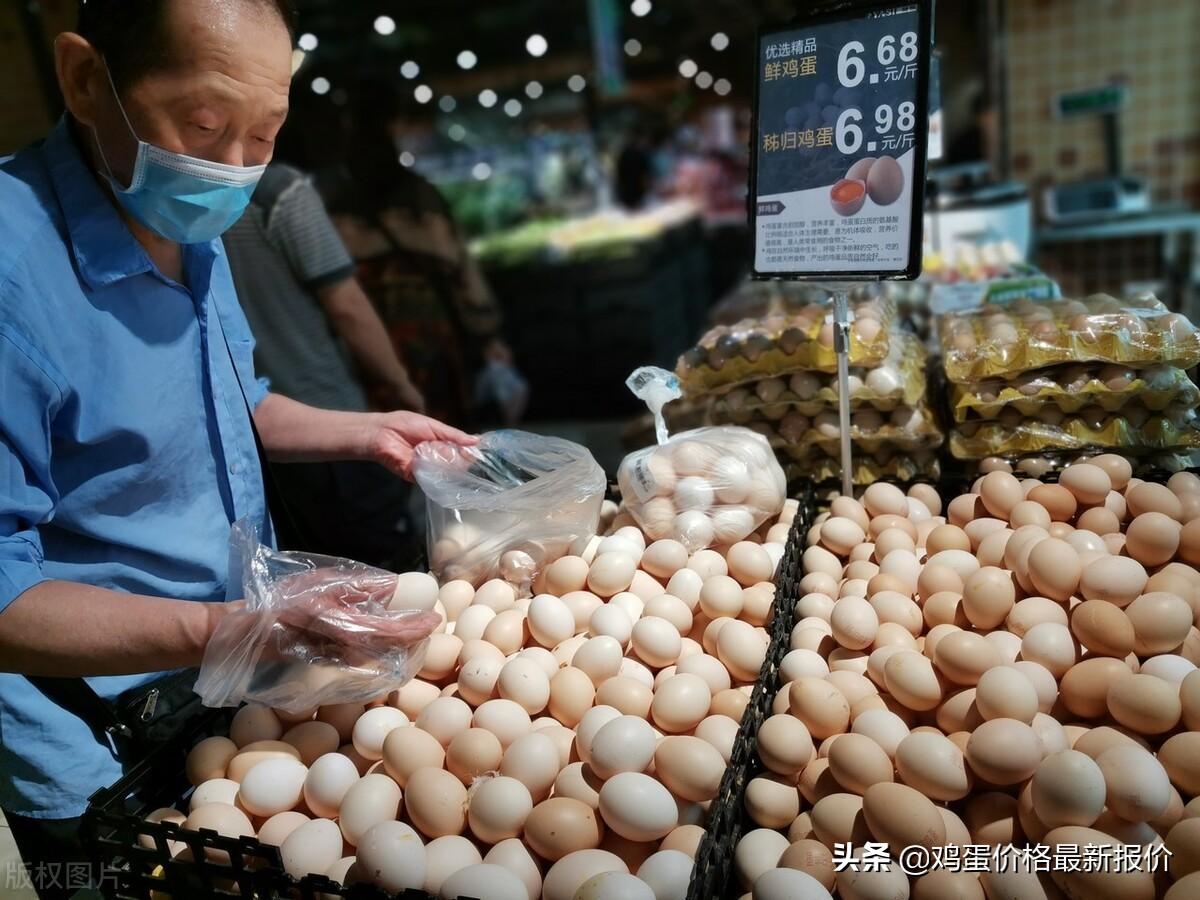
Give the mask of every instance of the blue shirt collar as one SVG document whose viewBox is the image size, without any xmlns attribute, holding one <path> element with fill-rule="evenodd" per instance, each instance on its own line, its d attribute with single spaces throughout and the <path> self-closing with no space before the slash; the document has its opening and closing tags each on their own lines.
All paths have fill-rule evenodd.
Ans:
<svg viewBox="0 0 1200 900">
<path fill-rule="evenodd" d="M 91 290 L 98 290 L 134 276 L 150 273 L 162 277 L 121 217 L 113 200 L 104 190 L 85 160 L 73 132 L 69 117 L 64 115 L 44 141 L 42 151 L 65 221 L 73 254 L 80 277 Z M 220 254 L 218 240 L 205 244 L 184 246 L 185 265 L 191 275 L 210 269 L 213 260 Z"/>
</svg>

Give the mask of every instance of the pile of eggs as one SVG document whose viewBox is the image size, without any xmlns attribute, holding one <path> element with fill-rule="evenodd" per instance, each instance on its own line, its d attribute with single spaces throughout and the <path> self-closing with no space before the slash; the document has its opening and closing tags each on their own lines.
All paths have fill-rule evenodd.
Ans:
<svg viewBox="0 0 1200 900">
<path fill-rule="evenodd" d="M 618 470 L 618 480 L 625 507 L 652 541 L 672 539 L 692 553 L 714 544 L 727 546 L 748 538 L 762 522 L 779 510 L 786 494 L 786 478 L 765 438 L 749 429 L 727 426 L 699 429 L 679 435 L 664 444 L 627 456 Z"/>
<path fill-rule="evenodd" d="M 773 578 L 797 505 L 779 501 L 775 519 L 745 541 L 692 553 L 671 538 L 649 542 L 625 512 L 617 513 L 610 536 L 593 538 L 581 555 L 563 556 L 535 577 L 533 597 L 520 598 L 511 584 L 498 578 L 475 589 L 461 580 L 439 586 L 429 575 L 405 574 L 398 590 L 407 606 L 438 609 L 446 620 L 432 637 L 419 675 L 401 689 L 368 704 L 327 706 L 293 715 L 251 705 L 236 712 L 228 737 L 209 737 L 191 750 L 186 771 L 195 788 L 186 811 L 161 808 L 149 818 L 278 845 L 285 870 L 296 878 L 318 873 L 344 884 L 367 882 L 391 892 L 414 888 L 444 898 L 485 897 L 491 900 L 665 900 L 685 897 L 709 804 L 718 792 L 749 697 L 766 655 L 775 594 Z"/>
<path fill-rule="evenodd" d="M 856 900 L 1093 897 L 1183 900 L 1200 896 L 1200 576 L 1200 478 L 1180 472 L 1165 485 L 1133 479 L 1126 459 L 1103 454 L 1065 469 L 1056 485 L 990 471 L 944 509 L 932 487 L 874 484 L 858 499 L 837 496 L 809 530 L 789 652 L 782 660 L 772 713 L 758 731 L 758 751 L 765 770 L 749 781 L 743 802 L 756 827 L 744 834 L 734 853 L 737 878 L 756 900 L 839 896 Z M 896 854 L 909 845 L 1027 845 L 1166 845 L 1169 873 L 1080 869 L 1035 874 L 1029 866 L 983 872 L 934 871 L 911 879 L 898 868 L 834 873 L 834 845 L 884 843 Z"/>
</svg>

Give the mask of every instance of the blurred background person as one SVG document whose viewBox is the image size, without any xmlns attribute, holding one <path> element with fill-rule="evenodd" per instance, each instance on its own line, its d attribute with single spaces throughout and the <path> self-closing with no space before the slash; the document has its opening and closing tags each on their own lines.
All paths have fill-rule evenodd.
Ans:
<svg viewBox="0 0 1200 900">
<path fill-rule="evenodd" d="M 296 168 L 274 162 L 267 169 L 247 211 L 223 237 L 238 296 L 256 339 L 255 362 L 257 370 L 271 381 L 273 391 L 310 405 L 350 412 L 367 412 L 371 407 L 360 377 L 371 380 L 378 408 L 424 411 L 424 402 L 393 347 L 384 325 L 354 276 L 354 265 L 310 180 Z M 273 473 L 290 511 L 316 549 L 391 569 L 411 561 L 417 550 L 408 509 L 409 486 L 382 466 L 371 462 L 334 461 L 273 466 Z"/>
<path fill-rule="evenodd" d="M 523 411 L 527 389 L 513 368 L 511 352 L 501 335 L 501 314 L 441 194 L 430 182 L 399 162 L 397 135 L 408 126 L 397 93 L 390 84 L 369 84 L 357 89 L 344 112 L 337 157 L 317 173 L 317 184 L 340 235 L 355 264 L 357 277 L 381 318 L 395 348 L 425 400 L 426 412 L 466 426 L 485 419 L 513 425 Z"/>
</svg>

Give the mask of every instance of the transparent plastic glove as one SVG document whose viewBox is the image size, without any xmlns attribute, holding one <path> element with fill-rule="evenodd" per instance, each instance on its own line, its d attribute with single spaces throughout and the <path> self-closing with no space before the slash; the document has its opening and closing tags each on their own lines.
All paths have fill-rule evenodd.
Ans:
<svg viewBox="0 0 1200 900">
<path fill-rule="evenodd" d="M 308 554 L 276 551 L 259 543 L 254 527 L 239 521 L 230 535 L 235 557 L 242 561 L 245 600 L 223 618 L 208 643 L 195 689 L 206 706 L 235 706 L 246 700 L 293 712 L 319 705 L 366 701 L 398 688 L 412 678 L 422 665 L 428 636 L 441 621 L 437 613 L 390 608 L 397 580 L 394 574 L 345 559 Z"/>
</svg>

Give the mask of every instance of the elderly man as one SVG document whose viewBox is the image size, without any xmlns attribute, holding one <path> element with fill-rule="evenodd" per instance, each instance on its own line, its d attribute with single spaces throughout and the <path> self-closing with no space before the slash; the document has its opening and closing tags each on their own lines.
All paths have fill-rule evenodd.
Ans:
<svg viewBox="0 0 1200 900">
<path fill-rule="evenodd" d="M 120 776 L 123 761 L 96 720 L 171 670 L 197 666 L 226 606 L 230 524 L 245 517 L 269 524 L 253 423 L 269 456 L 279 461 L 374 460 L 406 475 L 417 443 L 434 439 L 471 442 L 468 436 L 414 413 L 371 414 L 323 411 L 271 393 L 253 373 L 253 345 L 218 238 L 242 212 L 268 160 L 287 111 L 292 49 L 287 0 L 84 0 L 78 32 L 59 35 L 55 44 L 57 74 L 68 113 L 43 142 L 0 163 L 0 665 L 0 802 L 27 866 L 82 859 L 77 822 L 91 792 Z M 431 624 L 422 616 L 388 637 L 403 644 L 423 639 Z M 58 896 L 64 884 L 40 885 L 42 896 Z M 157 705 L 149 700 L 138 709 L 152 718 Z"/>
</svg>

